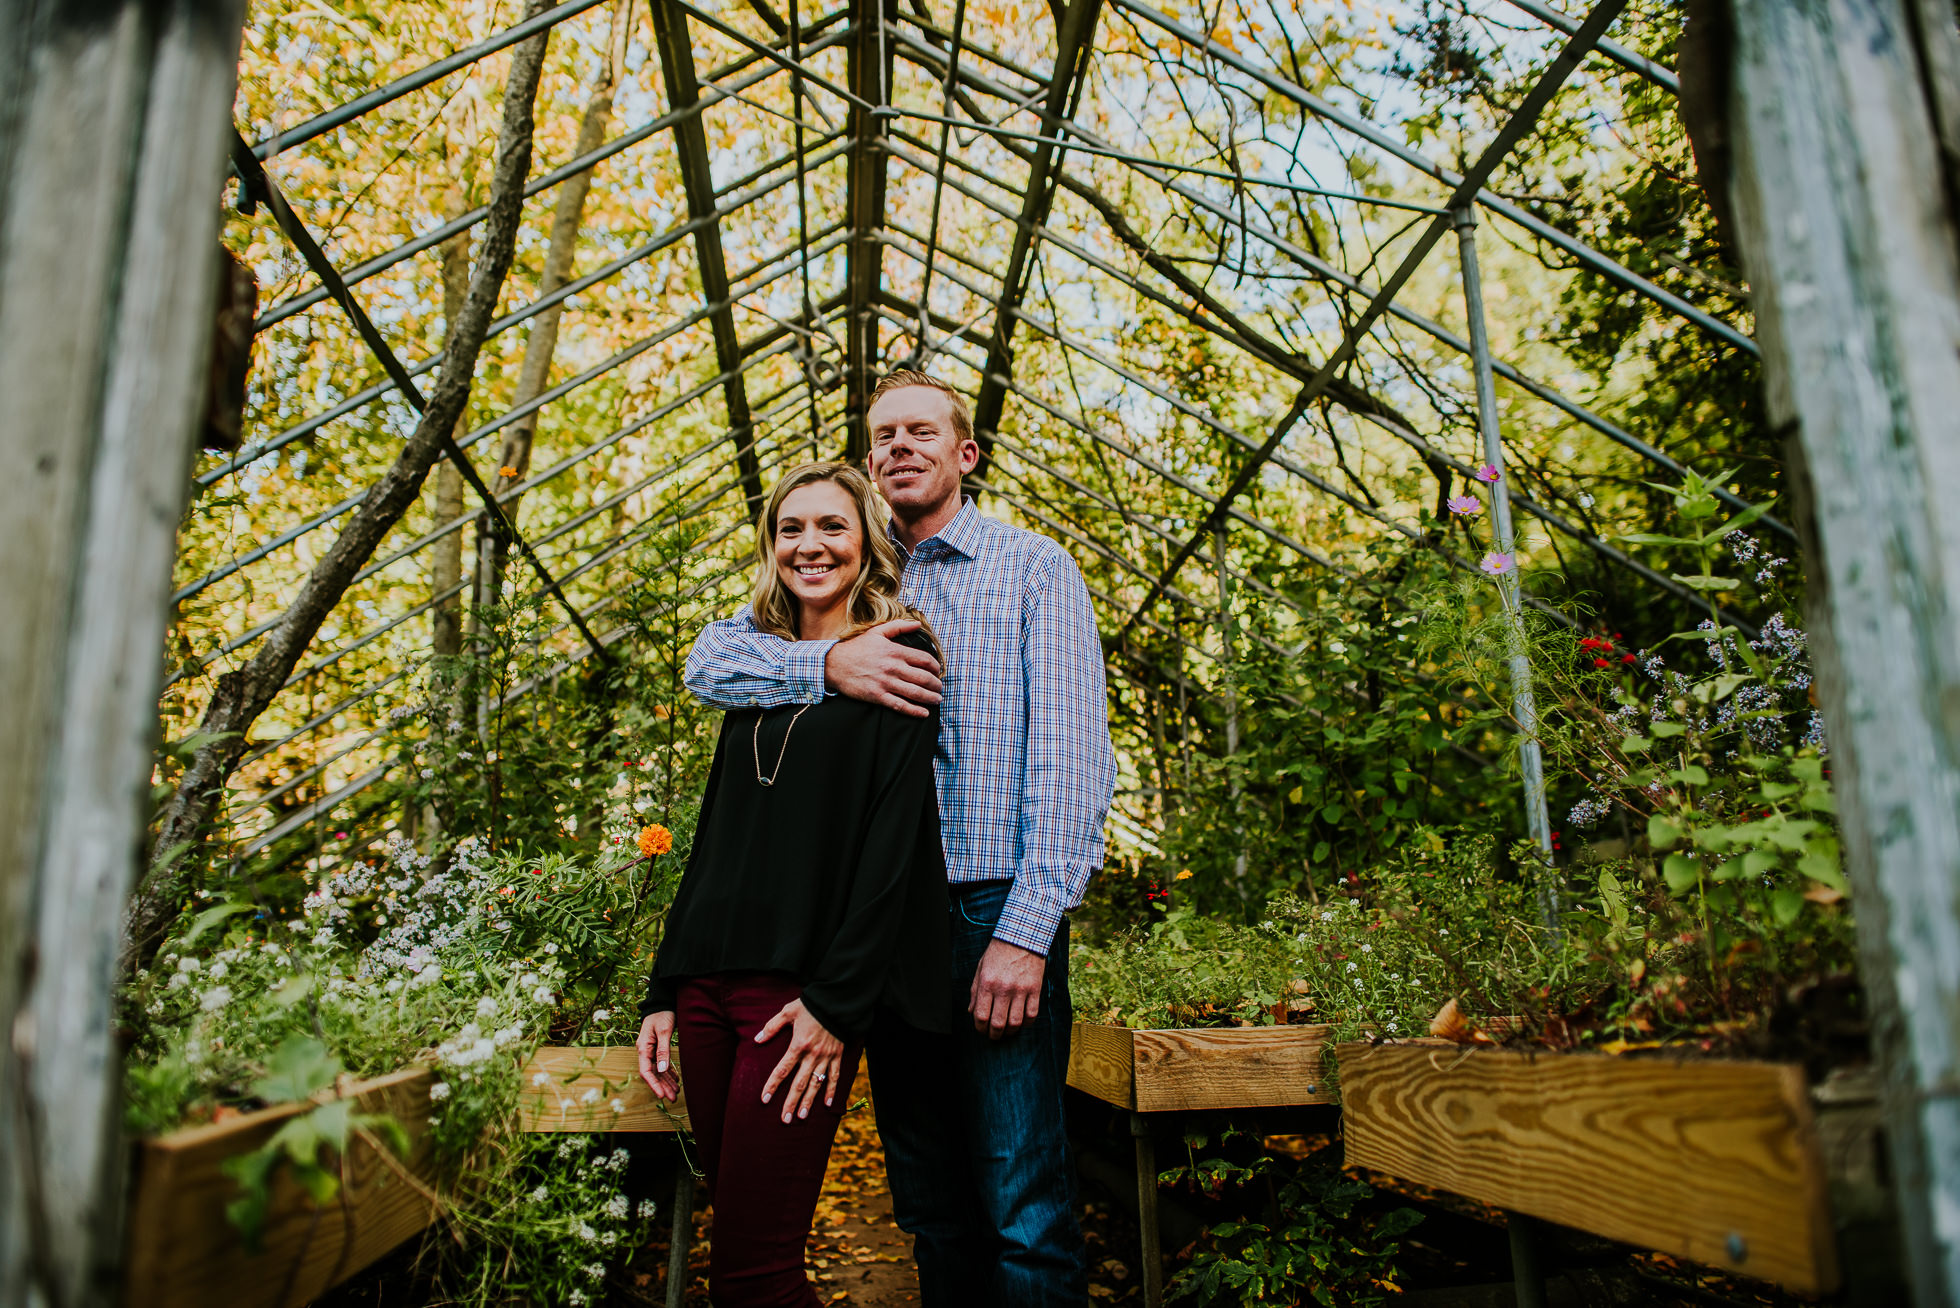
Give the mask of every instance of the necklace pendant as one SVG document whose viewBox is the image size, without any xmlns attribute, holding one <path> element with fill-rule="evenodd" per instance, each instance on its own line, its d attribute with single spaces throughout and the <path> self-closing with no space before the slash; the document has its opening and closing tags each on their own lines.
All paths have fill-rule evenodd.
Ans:
<svg viewBox="0 0 1960 1308">
<path fill-rule="evenodd" d="M 763 777 L 758 777 L 758 781 L 762 786 L 767 787 L 773 786 L 773 778 Z"/>
</svg>

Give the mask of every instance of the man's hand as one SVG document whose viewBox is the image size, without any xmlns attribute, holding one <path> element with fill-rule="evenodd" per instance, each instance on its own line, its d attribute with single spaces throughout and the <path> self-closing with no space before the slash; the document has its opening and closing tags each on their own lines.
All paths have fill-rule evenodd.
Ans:
<svg viewBox="0 0 1960 1308">
<path fill-rule="evenodd" d="M 878 626 L 832 646 L 826 655 L 825 680 L 827 688 L 849 697 L 880 705 L 914 717 L 925 717 L 941 700 L 940 664 L 928 653 L 894 642 L 893 637 L 918 630 L 921 624 L 912 620 L 899 620 Z"/>
<path fill-rule="evenodd" d="M 1038 1016 L 1046 962 L 1044 956 L 996 938 L 990 943 L 979 964 L 970 989 L 969 1009 L 976 1029 L 995 1039 L 1018 1033 L 1024 1023 Z"/>
</svg>

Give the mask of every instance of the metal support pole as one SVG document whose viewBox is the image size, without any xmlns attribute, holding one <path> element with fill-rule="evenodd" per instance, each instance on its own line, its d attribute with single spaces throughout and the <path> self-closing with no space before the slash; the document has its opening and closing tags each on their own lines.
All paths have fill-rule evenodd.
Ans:
<svg viewBox="0 0 1960 1308">
<path fill-rule="evenodd" d="M 1234 862 L 1234 884 L 1241 901 L 1245 901 L 1248 864 L 1243 816 L 1241 809 L 1242 785 L 1236 767 L 1240 743 L 1240 733 L 1234 661 L 1234 630 L 1231 607 L 1230 576 L 1227 561 L 1229 522 L 1221 515 L 1213 521 L 1213 543 L 1217 573 L 1220 634 L 1225 716 L 1226 757 L 1228 770 L 1228 793 L 1233 807 L 1236 848 Z"/>
<path fill-rule="evenodd" d="M 1530 664 L 1526 648 L 1515 534 L 1507 485 L 1503 478 L 1505 464 L 1495 396 L 1493 363 L 1488 337 L 1475 240 L 1476 219 L 1474 205 L 1455 209 L 1452 220 L 1458 236 L 1466 312 L 1473 359 L 1479 423 L 1485 461 L 1499 474 L 1491 487 L 1490 506 L 1495 551 L 1512 559 L 1509 567 L 1496 578 L 1507 624 L 1507 658 L 1512 694 L 1512 709 L 1520 737 L 1519 750 L 1528 827 L 1549 871 L 1539 881 L 1540 914 L 1548 932 L 1556 932 L 1558 906 L 1556 889 L 1549 873 L 1552 852 L 1543 763 Z"/>
<path fill-rule="evenodd" d="M 671 1210 L 670 1250 L 667 1275 L 666 1308 L 684 1308 L 685 1301 L 689 1247 L 691 1240 L 695 1177 L 684 1151 L 678 1163 L 676 1184 Z"/>
<path fill-rule="evenodd" d="M 1157 1205 L 1157 1173 L 1154 1154 L 1154 1143 L 1147 1118 L 1143 1113 L 1131 1111 L 1130 1123 L 1135 1149 L 1142 1288 L 1145 1308 L 1162 1308 L 1164 1287 Z"/>
<path fill-rule="evenodd" d="M 1537 1219 L 1515 1212 L 1506 1213 L 1517 1308 L 1547 1308 L 1547 1288 L 1542 1256 L 1542 1225 Z"/>
</svg>

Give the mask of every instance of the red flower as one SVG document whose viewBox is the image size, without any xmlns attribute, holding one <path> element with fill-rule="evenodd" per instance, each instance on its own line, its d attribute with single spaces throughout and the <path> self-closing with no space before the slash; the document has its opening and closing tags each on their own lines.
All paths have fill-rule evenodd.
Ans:
<svg viewBox="0 0 1960 1308">
<path fill-rule="evenodd" d="M 1632 663 L 1636 661 L 1636 656 L 1630 653 L 1629 653 L 1622 656 L 1622 663 Z"/>
<path fill-rule="evenodd" d="M 1601 657 L 1593 660 L 1595 668 L 1606 668 L 1611 666 L 1609 659 Z"/>
</svg>

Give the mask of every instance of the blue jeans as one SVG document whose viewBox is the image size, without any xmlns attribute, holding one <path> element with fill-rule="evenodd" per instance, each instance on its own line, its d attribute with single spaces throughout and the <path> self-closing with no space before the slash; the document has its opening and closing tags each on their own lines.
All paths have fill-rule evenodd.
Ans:
<svg viewBox="0 0 1960 1308">
<path fill-rule="evenodd" d="M 1084 1248 L 1076 1213 L 1075 1177 L 1064 1125 L 1064 1093 L 1072 1016 L 1067 977 L 1067 929 L 1064 923 L 1048 956 L 1039 1015 L 1014 1035 L 995 1041 L 975 1030 L 966 1008 L 969 988 L 1004 904 L 1010 883 L 992 882 L 950 888 L 954 990 L 953 1035 L 922 1032 L 887 1017 L 872 1033 L 867 1045 L 877 1118 L 898 1225 L 913 1236 L 923 1308 L 1078 1308 L 1087 1302 Z"/>
</svg>

